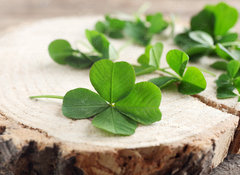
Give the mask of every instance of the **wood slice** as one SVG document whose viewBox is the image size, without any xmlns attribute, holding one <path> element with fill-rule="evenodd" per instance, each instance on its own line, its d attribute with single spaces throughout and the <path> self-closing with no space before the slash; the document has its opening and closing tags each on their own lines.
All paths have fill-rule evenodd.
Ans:
<svg viewBox="0 0 240 175">
<path fill-rule="evenodd" d="M 62 66 L 55 63 L 50 59 L 47 50 L 48 45 L 52 40 L 60 38 L 66 39 L 77 47 L 79 41 L 85 41 L 84 32 L 86 28 L 92 29 L 98 17 L 70 17 L 44 20 L 26 26 L 20 27 L 2 36 L 0 40 L 0 60 L 1 64 L 0 75 L 1 88 L 0 95 L 0 167 L 4 171 L 10 170 L 14 175 L 31 174 L 67 174 L 107 175 L 116 174 L 138 175 L 161 174 L 207 174 L 223 160 L 226 155 L 238 124 L 239 117 L 211 107 L 201 102 L 198 98 L 182 95 L 174 89 L 168 89 L 162 92 L 163 97 L 160 108 L 163 114 L 162 120 L 151 125 L 138 127 L 134 135 L 126 137 L 114 136 L 93 127 L 88 119 L 74 121 L 63 116 L 61 112 L 61 101 L 48 99 L 30 100 L 28 96 L 43 94 L 64 95 L 68 90 L 80 87 L 88 88 L 94 90 L 89 81 L 89 70 L 77 70 L 67 66 Z M 130 46 L 121 53 L 121 60 L 135 63 L 138 56 L 144 51 L 144 47 Z M 158 75 L 138 76 L 137 81 L 145 81 Z M 114 40 L 113 44 L 117 49 L 126 41 L 118 41 Z M 163 56 L 165 61 L 165 53 L 172 47 L 166 43 L 165 52 Z"/>
<path fill-rule="evenodd" d="M 217 99 L 216 95 L 216 91 L 217 87 L 215 82 L 222 73 L 224 73 L 223 71 L 219 71 L 212 68 L 209 65 L 213 64 L 215 61 L 219 61 L 219 58 L 212 58 L 210 59 L 206 57 L 204 57 L 197 62 L 195 64 L 202 68 L 207 69 L 216 74 L 216 78 L 210 75 L 205 74 L 205 78 L 206 78 L 208 84 L 206 90 L 199 94 L 194 96 L 199 99 L 204 103 L 215 108 L 228 113 L 233 114 L 239 117 L 240 117 L 240 104 L 238 101 L 238 97 L 227 99 Z M 240 123 L 239 121 L 237 129 L 235 133 L 233 143 L 232 141 L 231 146 L 229 152 L 230 154 L 236 153 L 240 154 Z"/>
</svg>

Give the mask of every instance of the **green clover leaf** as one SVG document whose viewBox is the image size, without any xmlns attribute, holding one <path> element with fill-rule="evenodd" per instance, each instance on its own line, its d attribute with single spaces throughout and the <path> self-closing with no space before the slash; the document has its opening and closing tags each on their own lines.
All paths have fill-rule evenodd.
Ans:
<svg viewBox="0 0 240 175">
<path fill-rule="evenodd" d="M 198 68 L 194 67 L 188 67 L 184 75 L 183 76 L 182 80 L 179 86 L 179 92 L 184 93 L 182 94 L 193 95 L 199 93 L 205 89 L 207 84 L 205 79 L 202 73 Z"/>
<path fill-rule="evenodd" d="M 199 13 L 192 17 L 191 22 L 191 28 L 183 33 L 179 34 L 175 37 L 175 43 L 179 46 L 192 58 L 198 58 L 205 55 L 211 55 L 215 54 L 224 59 L 229 60 L 235 59 L 236 60 L 240 60 L 238 53 L 234 54 L 236 52 L 237 48 L 240 44 L 238 40 L 238 34 L 236 33 L 229 32 L 232 27 L 234 27 L 237 22 L 238 18 L 238 13 L 237 9 L 223 2 L 221 2 L 215 5 L 208 5 L 203 8 Z"/>
<path fill-rule="evenodd" d="M 97 94 L 87 89 L 81 88 L 77 88 L 66 93 L 66 94 L 63 99 L 62 111 L 65 116 L 69 118 L 75 119 L 79 119 L 88 118 L 93 116 L 101 112 L 107 108 L 108 108 L 108 105 L 104 99 Z"/>
<path fill-rule="evenodd" d="M 149 124 L 161 120 L 161 113 L 159 109 L 161 98 L 161 92 L 159 88 L 152 83 L 148 82 L 143 82 L 135 84 L 135 75 L 133 67 L 126 62 L 118 62 L 114 63 L 106 59 L 95 62 L 90 71 L 90 79 L 93 86 L 98 93 L 96 93 L 84 88 L 73 89 L 66 93 L 64 97 L 52 95 L 34 96 L 29 98 L 52 98 L 63 99 L 62 111 L 64 116 L 75 120 L 93 117 L 92 124 L 98 128 L 114 134 L 123 135 L 131 135 L 134 133 L 138 123 L 145 124 Z"/>
<path fill-rule="evenodd" d="M 116 101 L 115 107 L 122 113 L 123 113 L 132 119 L 142 124 L 150 124 L 157 121 L 161 120 L 161 113 L 159 109 L 159 107 L 161 99 L 161 94 L 160 89 L 151 83 L 149 82 L 140 82 L 142 83 L 137 83 L 133 89 L 127 97 L 117 102 Z"/>
<path fill-rule="evenodd" d="M 134 134 L 135 130 L 137 127 L 137 122 L 136 122 L 118 111 L 118 110 L 112 107 L 107 107 L 109 108 L 95 116 L 93 120 L 92 119 L 92 124 L 96 127 L 102 129 L 111 133 L 122 135 L 130 135 Z"/>
<path fill-rule="evenodd" d="M 170 67 L 171 68 L 180 76 L 184 75 L 183 74 L 189 59 L 188 55 L 184 52 L 176 49 L 172 50 L 170 50 L 167 54 L 166 58 L 167 62 Z"/>
<path fill-rule="evenodd" d="M 128 95 L 134 86 L 135 80 L 135 75 L 134 70 L 131 65 L 125 62 L 121 62 L 113 63 L 112 61 L 108 60 L 105 59 L 97 62 L 93 65 L 90 71 L 90 79 L 92 84 L 97 92 L 106 100 L 111 103 L 113 103 Z"/>
<path fill-rule="evenodd" d="M 104 35 L 96 31 L 92 30 L 86 30 L 85 33 L 87 38 L 89 42 L 96 51 L 101 54 L 102 58 L 109 59 L 114 59 L 118 58 L 118 54 L 117 52 Z"/>
<path fill-rule="evenodd" d="M 93 54 L 84 53 L 79 50 L 73 49 L 69 42 L 65 40 L 61 39 L 59 39 L 52 41 L 49 45 L 48 49 L 50 57 L 57 63 L 63 65 L 67 64 L 68 65 L 75 68 L 82 69 L 91 67 L 93 63 L 101 59 L 114 59 L 118 58 L 118 53 L 106 38 L 103 34 L 99 33 L 96 31 L 92 31 L 86 30 L 86 37 L 88 38 L 89 42 L 95 50 L 97 52 Z"/>
<path fill-rule="evenodd" d="M 140 75 L 147 74 L 152 72 L 158 69 L 159 69 L 161 57 L 163 52 L 163 44 L 160 42 L 157 43 L 153 45 L 150 45 L 146 46 L 145 51 L 145 53 L 141 55 L 138 59 L 138 63 L 140 63 L 140 66 L 138 66 L 134 65 L 135 72 L 137 76 Z"/>
<path fill-rule="evenodd" d="M 229 62 L 226 67 L 227 73 L 221 74 L 217 80 L 216 79 L 217 91 L 217 98 L 221 99 L 232 98 L 238 95 L 234 92 L 235 88 L 240 94 L 240 76 L 238 76 L 239 72 L 240 64 L 240 62 L 235 60 L 233 60 Z M 238 101 L 240 100 L 240 96 L 239 98 Z"/>
<path fill-rule="evenodd" d="M 230 61 L 227 65 L 227 72 L 230 77 L 233 78 L 236 76 L 239 70 L 240 66 L 240 62 L 236 60 L 234 60 Z"/>
</svg>

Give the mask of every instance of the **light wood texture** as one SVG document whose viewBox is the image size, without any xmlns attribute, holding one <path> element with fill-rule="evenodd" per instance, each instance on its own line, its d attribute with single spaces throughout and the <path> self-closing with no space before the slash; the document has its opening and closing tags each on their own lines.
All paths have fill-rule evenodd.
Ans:
<svg viewBox="0 0 240 175">
<path fill-rule="evenodd" d="M 114 136 L 94 128 L 88 119 L 75 121 L 65 118 L 61 113 L 61 101 L 55 100 L 30 100 L 27 96 L 42 94 L 55 94 L 64 95 L 68 90 L 79 87 L 83 87 L 93 89 L 89 81 L 88 70 L 78 70 L 56 64 L 49 57 L 47 51 L 48 44 L 54 39 L 61 38 L 69 40 L 72 44 L 79 47 L 77 40 L 83 40 L 85 28 L 92 28 L 97 18 L 93 17 L 84 17 L 80 18 L 68 17 L 41 21 L 21 27 L 5 34 L 0 40 L 1 51 L 0 56 L 1 65 L 0 76 L 0 81 L 5 83 L 1 88 L 0 99 L 1 125 L 2 131 L 0 147 L 2 153 L 0 158 L 1 166 L 17 174 L 35 172 L 42 174 L 51 172 L 66 174 L 72 171 L 83 172 L 87 174 L 171 174 L 185 173 L 192 174 L 207 173 L 221 162 L 227 154 L 237 126 L 239 118 L 208 106 L 193 97 L 181 95 L 174 90 L 163 91 L 163 97 L 160 109 L 163 114 L 163 118 L 160 122 L 147 126 L 139 126 L 135 134 L 129 137 Z M 136 59 L 143 51 L 143 47 L 132 46 L 125 49 L 121 54 L 121 59 L 136 64 Z M 141 76 L 137 81 L 143 81 L 157 75 Z M 120 47 L 125 41 L 113 41 L 116 48 Z M 171 47 L 170 43 L 166 43 L 165 54 Z"/>
<path fill-rule="evenodd" d="M 216 94 L 216 89 L 217 89 L 215 81 L 217 80 L 219 76 L 223 73 L 222 71 L 218 71 L 210 68 L 209 65 L 220 59 L 214 59 L 216 58 L 209 59 L 205 57 L 205 58 L 202 59 L 198 61 L 200 62 L 194 63 L 196 64 L 200 67 L 207 69 L 216 74 L 216 77 L 211 76 L 209 75 L 205 75 L 206 79 L 207 79 L 208 85 L 205 91 L 196 96 L 203 102 L 223 111 L 233 114 L 240 117 L 240 103 L 238 102 L 238 98 L 222 99 L 217 99 Z M 240 153 L 240 145 L 238 144 L 232 143 L 230 150 L 230 153 Z M 240 122 L 239 122 L 237 130 L 236 130 L 234 142 L 239 143 L 240 143 Z"/>
</svg>

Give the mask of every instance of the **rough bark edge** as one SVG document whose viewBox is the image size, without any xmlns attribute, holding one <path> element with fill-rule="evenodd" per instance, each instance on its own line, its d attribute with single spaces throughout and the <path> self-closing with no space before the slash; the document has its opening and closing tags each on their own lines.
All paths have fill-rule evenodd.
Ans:
<svg viewBox="0 0 240 175">
<path fill-rule="evenodd" d="M 217 168 L 213 169 L 213 170 L 210 175 L 228 175 L 230 174 L 235 175 L 233 174 L 237 175 L 238 175 L 240 171 L 240 155 L 238 155 L 230 154 Z"/>
<path fill-rule="evenodd" d="M 233 108 L 227 106 L 223 104 L 220 104 L 211 100 L 200 95 L 194 95 L 192 96 L 200 100 L 201 102 L 206 104 L 207 105 L 219 110 L 223 112 L 226 112 L 237 116 L 240 117 L 240 111 L 237 110 Z M 239 120 L 237 128 L 235 132 L 233 141 L 231 143 L 229 151 L 229 154 L 240 154 L 240 124 L 240 120 Z"/>
<path fill-rule="evenodd" d="M 1 115 L 0 120 L 0 170 L 0 174 L 9 175 L 20 175 L 24 174 L 37 175 L 77 175 L 85 174 L 89 175 L 100 174 L 109 175 L 113 174 L 136 175 L 143 174 L 141 175 L 173 174 L 208 174 L 212 167 L 212 160 L 214 155 L 215 145 L 215 141 L 213 140 L 204 148 L 196 147 L 197 144 L 173 145 L 163 145 L 145 148 L 127 149 L 119 149 L 107 151 L 79 151 L 76 149 L 70 149 L 70 151 L 66 149 L 69 145 L 60 142 L 56 139 L 48 136 L 42 132 L 33 128 L 26 127 Z M 20 130 L 25 134 L 20 134 L 24 138 L 19 138 L 19 131 Z"/>
<path fill-rule="evenodd" d="M 98 174 L 109 174 L 140 175 L 138 174 L 146 175 L 150 174 L 154 175 L 163 174 L 208 174 L 211 169 L 211 160 L 213 156 L 213 150 L 209 150 L 208 152 L 199 152 L 198 148 L 196 148 L 186 145 L 178 150 L 173 152 L 167 148 L 153 148 L 151 155 L 144 155 L 146 154 L 145 150 L 122 150 L 115 153 L 74 153 L 66 157 L 62 157 L 62 155 L 59 146 L 55 145 L 51 147 L 46 146 L 43 150 L 39 150 L 36 142 L 32 141 L 29 142 L 20 150 L 13 146 L 11 139 L 0 143 L 1 150 L 8 151 L 12 154 L 8 161 L 5 160 L 0 162 L 1 164 L 0 168 L 4 168 L 7 171 L 15 175 L 20 175 L 24 174 L 29 175 L 36 175 L 34 174 L 43 175 L 72 175 L 87 174 L 91 175 Z M 167 161 L 161 162 L 162 158 L 162 152 L 171 153 L 172 157 L 166 157 Z M 115 170 L 115 166 L 110 167 L 112 158 L 114 161 L 118 160 L 118 166 Z M 153 159 L 148 156 L 154 157 Z"/>
</svg>

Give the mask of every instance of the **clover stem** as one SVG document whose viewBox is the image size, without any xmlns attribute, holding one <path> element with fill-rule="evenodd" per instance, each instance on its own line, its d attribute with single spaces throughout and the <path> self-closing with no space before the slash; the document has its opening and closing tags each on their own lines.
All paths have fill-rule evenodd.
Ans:
<svg viewBox="0 0 240 175">
<path fill-rule="evenodd" d="M 79 45 L 81 45 L 90 50 L 92 50 L 92 47 L 87 43 L 81 40 L 79 40 L 79 42 L 78 40 L 76 44 Z"/>
<path fill-rule="evenodd" d="M 136 18 L 140 18 L 138 17 L 142 15 L 150 8 L 151 4 L 148 2 L 147 2 L 143 4 L 134 15 L 135 17 Z"/>
<path fill-rule="evenodd" d="M 172 76 L 178 79 L 182 79 L 181 78 L 170 72 L 165 70 L 167 68 L 158 68 L 159 71 L 163 72 Z"/>
<path fill-rule="evenodd" d="M 63 99 L 63 96 L 51 95 L 41 95 L 37 96 L 32 96 L 28 97 L 31 99 L 42 98 L 50 98 L 59 99 Z"/>
<path fill-rule="evenodd" d="M 132 42 L 134 41 L 130 40 L 126 42 L 122 45 L 120 47 L 118 50 L 118 54 L 119 53 L 126 48 L 132 44 L 134 43 Z"/>
<path fill-rule="evenodd" d="M 170 37 L 173 38 L 174 38 L 175 32 L 175 17 L 172 13 L 171 15 L 170 28 L 171 28 Z"/>
<path fill-rule="evenodd" d="M 214 77 L 217 77 L 215 76 L 217 75 L 212 72 L 205 69 L 201 68 L 198 67 L 199 71 L 200 69 L 201 71 L 206 73 Z"/>
<path fill-rule="evenodd" d="M 240 47 L 240 42 L 238 41 L 234 41 L 236 42 L 230 42 L 220 43 L 224 46 L 228 46 L 239 45 Z"/>
</svg>

